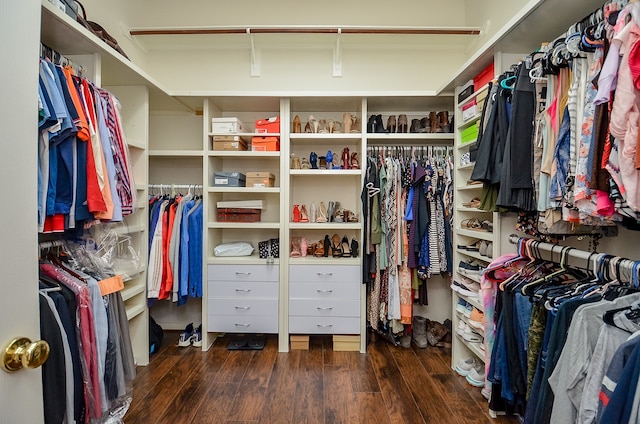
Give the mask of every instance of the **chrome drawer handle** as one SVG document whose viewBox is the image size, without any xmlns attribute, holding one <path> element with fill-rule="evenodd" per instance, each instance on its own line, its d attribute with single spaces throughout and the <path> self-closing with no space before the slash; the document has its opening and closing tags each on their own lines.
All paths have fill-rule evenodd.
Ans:
<svg viewBox="0 0 640 424">
<path fill-rule="evenodd" d="M 245 306 L 241 307 L 242 306 L 236 306 L 235 309 L 238 310 L 248 310 L 252 307 L 249 306 Z"/>
<path fill-rule="evenodd" d="M 333 309 L 332 307 L 317 307 L 317 310 L 324 311 L 329 311 Z"/>
<path fill-rule="evenodd" d="M 235 274 L 239 276 L 240 275 L 248 275 L 246 276 L 253 274 L 250 272 L 235 272 Z"/>
<path fill-rule="evenodd" d="M 244 289 L 236 288 L 235 291 L 238 292 L 251 292 L 251 289 Z"/>
<path fill-rule="evenodd" d="M 240 327 L 248 327 L 252 324 L 249 323 L 246 323 L 242 324 L 236 323 L 235 326 Z"/>
<path fill-rule="evenodd" d="M 332 324 L 317 324 L 317 327 L 322 328 L 328 328 L 332 327 Z"/>
<path fill-rule="evenodd" d="M 334 274 L 331 272 L 325 273 L 321 272 L 317 272 L 317 275 L 320 276 L 331 276 Z"/>
<path fill-rule="evenodd" d="M 328 290 L 317 289 L 317 292 L 320 293 L 331 293 L 334 291 L 330 289 Z"/>
</svg>

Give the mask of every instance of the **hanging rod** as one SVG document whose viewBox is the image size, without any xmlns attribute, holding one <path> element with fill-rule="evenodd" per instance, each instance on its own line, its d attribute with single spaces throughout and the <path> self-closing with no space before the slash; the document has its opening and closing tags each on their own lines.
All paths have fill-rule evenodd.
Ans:
<svg viewBox="0 0 640 424">
<path fill-rule="evenodd" d="M 529 238 L 522 238 L 515 234 L 509 235 L 509 243 L 517 245 L 520 241 L 533 243 L 533 249 L 527 252 L 533 254 L 534 258 L 557 263 L 561 261 L 563 249 L 570 248 L 566 252 L 566 265 L 575 268 L 593 271 L 598 267 L 594 266 L 604 257 L 608 256 L 611 264 L 609 274 L 618 276 L 623 275 L 625 281 L 629 281 L 630 276 L 633 275 L 635 266 L 637 274 L 640 261 L 635 261 L 625 258 L 608 255 L 604 253 L 592 253 L 567 246 L 563 246 L 555 244 L 544 242 Z"/>
<path fill-rule="evenodd" d="M 131 36 L 166 35 L 202 35 L 225 34 L 346 34 L 376 34 L 389 35 L 393 34 L 404 35 L 480 35 L 483 28 L 477 27 L 385 27 L 361 26 L 331 27 L 327 26 L 299 26 L 293 25 L 273 27 L 267 26 L 243 27 L 220 26 L 210 27 L 186 27 L 133 29 L 129 31 Z"/>
<path fill-rule="evenodd" d="M 149 184 L 148 187 L 150 189 L 202 189 L 203 185 L 201 184 Z"/>
</svg>

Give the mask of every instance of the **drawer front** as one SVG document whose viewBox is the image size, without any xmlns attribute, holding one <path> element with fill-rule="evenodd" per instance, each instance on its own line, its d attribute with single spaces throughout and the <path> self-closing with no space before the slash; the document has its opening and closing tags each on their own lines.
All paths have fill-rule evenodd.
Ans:
<svg viewBox="0 0 640 424">
<path fill-rule="evenodd" d="M 320 317 L 298 316 L 289 316 L 289 331 L 293 334 L 360 334 L 360 319 L 356 317 Z"/>
<path fill-rule="evenodd" d="M 318 299 L 345 299 L 360 300 L 361 285 L 358 283 L 353 283 L 340 282 L 336 283 L 326 282 L 291 282 L 289 290 L 289 295 L 291 299 L 297 298 Z"/>
<path fill-rule="evenodd" d="M 279 281 L 279 266 L 266 264 L 262 265 L 257 264 L 247 265 L 226 265 L 210 264 L 208 267 L 208 281 L 270 281 L 275 282 Z"/>
<path fill-rule="evenodd" d="M 278 333 L 278 319 L 277 315 L 267 316 L 242 316 L 208 315 L 208 327 L 207 331 L 212 332 L 239 333 Z"/>
<path fill-rule="evenodd" d="M 354 265 L 321 265 L 290 265 L 290 281 L 301 282 L 349 282 L 360 283 L 362 279 L 360 266 Z"/>
<path fill-rule="evenodd" d="M 360 300 L 340 300 L 308 299 L 291 299 L 289 303 L 289 313 L 290 317 L 295 316 L 339 317 L 360 317 Z"/>
<path fill-rule="evenodd" d="M 255 316 L 278 315 L 278 300 L 274 299 L 224 299 L 208 299 L 207 306 L 208 307 L 207 311 L 209 315 L 249 316 L 247 315 Z"/>
<path fill-rule="evenodd" d="M 240 281 L 236 282 L 220 281 L 208 281 L 208 298 L 223 298 L 243 299 L 260 298 L 270 298 L 277 299 L 279 295 L 279 284 L 276 282 L 256 282 L 252 281 L 246 282 Z"/>
</svg>

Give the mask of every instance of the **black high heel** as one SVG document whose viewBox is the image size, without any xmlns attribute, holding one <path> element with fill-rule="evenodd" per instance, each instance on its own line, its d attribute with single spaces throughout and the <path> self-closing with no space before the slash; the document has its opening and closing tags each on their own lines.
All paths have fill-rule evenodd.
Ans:
<svg viewBox="0 0 640 424">
<path fill-rule="evenodd" d="M 328 257 L 329 253 L 329 250 L 331 246 L 331 243 L 328 234 L 326 234 L 324 239 L 323 242 L 324 251 L 323 253 L 323 257 Z"/>
<path fill-rule="evenodd" d="M 351 242 L 351 255 L 353 258 L 357 258 L 359 255 L 359 244 L 358 242 L 354 237 Z"/>
<path fill-rule="evenodd" d="M 341 243 L 342 257 L 351 257 L 351 251 L 350 249 L 348 237 L 346 235 L 342 238 Z"/>
</svg>

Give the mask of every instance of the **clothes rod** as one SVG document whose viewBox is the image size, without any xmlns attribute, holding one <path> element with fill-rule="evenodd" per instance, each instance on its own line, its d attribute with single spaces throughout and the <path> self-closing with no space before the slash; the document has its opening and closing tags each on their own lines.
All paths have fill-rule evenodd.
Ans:
<svg viewBox="0 0 640 424">
<path fill-rule="evenodd" d="M 204 35 L 227 34 L 349 34 L 371 34 L 394 35 L 481 35 L 481 27 L 369 27 L 365 26 L 337 27 L 317 27 L 295 26 L 267 27 L 258 26 L 258 27 L 243 28 L 239 27 L 208 27 L 186 28 L 163 28 L 133 29 L 129 31 L 131 36 L 168 35 Z"/>
<path fill-rule="evenodd" d="M 509 242 L 516 245 L 521 241 L 525 243 L 529 243 L 530 249 L 525 250 L 527 257 L 530 253 L 535 259 L 539 259 L 557 263 L 560 263 L 563 255 L 563 249 L 566 250 L 565 266 L 597 272 L 599 265 L 605 257 L 609 257 L 609 268 L 608 275 L 616 277 L 625 282 L 629 282 L 632 275 L 637 274 L 640 267 L 640 261 L 636 261 L 603 253 L 593 253 L 566 246 L 543 242 L 530 238 L 522 238 L 515 234 L 509 235 Z"/>
<path fill-rule="evenodd" d="M 192 188 L 196 189 L 200 189 L 202 188 L 202 184 L 150 184 L 149 183 L 148 188 L 155 189 L 153 188 L 162 189 L 168 188 L 187 189 Z"/>
</svg>

